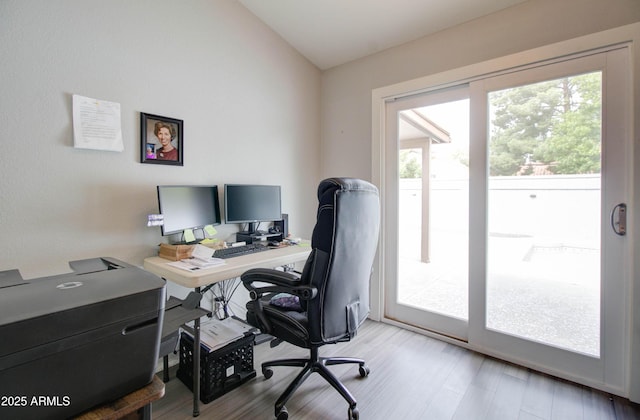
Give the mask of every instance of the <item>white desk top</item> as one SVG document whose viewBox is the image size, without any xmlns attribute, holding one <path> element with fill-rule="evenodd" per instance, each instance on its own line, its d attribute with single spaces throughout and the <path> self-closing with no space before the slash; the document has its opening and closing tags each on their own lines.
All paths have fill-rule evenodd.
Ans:
<svg viewBox="0 0 640 420">
<path fill-rule="evenodd" d="M 192 288 L 203 287 L 213 283 L 238 277 L 251 268 L 271 268 L 306 260 L 311 251 L 310 242 L 304 241 L 299 244 L 225 259 L 225 264 L 195 271 L 187 271 L 168 265 L 171 261 L 157 256 L 145 258 L 143 265 L 145 269 L 168 280 L 185 287 Z"/>
</svg>

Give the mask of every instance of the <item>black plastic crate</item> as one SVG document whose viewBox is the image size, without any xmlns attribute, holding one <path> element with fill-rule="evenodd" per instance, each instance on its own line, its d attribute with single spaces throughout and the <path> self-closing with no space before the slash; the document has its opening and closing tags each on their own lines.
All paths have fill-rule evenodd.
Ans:
<svg viewBox="0 0 640 420">
<path fill-rule="evenodd" d="M 210 352 L 206 346 L 201 343 L 200 362 L 200 400 L 206 404 L 235 388 L 256 376 L 253 359 L 254 334 L 245 332 L 245 336 L 223 347 Z M 193 337 L 183 332 L 180 341 L 180 351 L 179 368 L 176 375 L 186 386 L 193 391 Z"/>
</svg>

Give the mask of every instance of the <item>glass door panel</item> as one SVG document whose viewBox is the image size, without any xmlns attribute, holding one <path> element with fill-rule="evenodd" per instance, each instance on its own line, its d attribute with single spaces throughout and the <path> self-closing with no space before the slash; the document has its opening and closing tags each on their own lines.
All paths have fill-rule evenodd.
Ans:
<svg viewBox="0 0 640 420">
<path fill-rule="evenodd" d="M 392 103 L 387 107 L 388 153 L 396 158 L 388 167 L 389 181 L 396 193 L 395 206 L 386 213 L 395 220 L 396 229 L 389 230 L 387 238 L 397 244 L 396 255 L 387 266 L 389 278 L 395 279 L 386 284 L 385 317 L 466 341 L 469 312 L 468 297 L 469 163 L 469 106 L 468 85 L 462 85 L 454 88 L 428 93 Z"/>
<path fill-rule="evenodd" d="M 399 191 L 399 262 L 398 303 L 464 320 L 468 319 L 468 178 L 468 113 L 469 101 L 466 99 L 410 109 L 400 112 Z M 411 123 L 413 128 L 420 127 L 420 136 L 411 137 L 402 125 Z"/>
<path fill-rule="evenodd" d="M 599 71 L 490 92 L 488 96 L 490 122 L 489 133 L 488 226 L 486 328 L 537 342 L 596 357 L 600 355 L 600 320 L 601 134 L 602 72 Z"/>
<path fill-rule="evenodd" d="M 628 241 L 611 228 L 621 217 L 613 210 L 629 199 L 628 185 L 630 142 L 628 128 L 628 57 L 625 49 L 617 49 L 487 78 L 471 84 L 472 112 L 472 131 L 471 166 L 472 180 L 481 179 L 481 184 L 471 183 L 472 203 L 484 211 L 471 228 L 471 285 L 474 298 L 470 300 L 469 343 L 511 360 L 591 385 L 605 384 L 613 388 L 623 388 L 625 381 L 626 286 L 628 279 L 624 268 L 629 254 Z"/>
</svg>

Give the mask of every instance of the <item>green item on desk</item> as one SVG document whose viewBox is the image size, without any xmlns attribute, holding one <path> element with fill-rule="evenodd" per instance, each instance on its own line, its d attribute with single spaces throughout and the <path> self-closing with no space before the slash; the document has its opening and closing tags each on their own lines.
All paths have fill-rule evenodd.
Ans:
<svg viewBox="0 0 640 420">
<path fill-rule="evenodd" d="M 194 233 L 192 229 L 185 229 L 183 233 L 184 239 L 184 241 L 188 243 L 193 242 L 196 240 Z"/>
<path fill-rule="evenodd" d="M 206 225 L 204 228 L 205 233 L 209 236 L 214 236 L 217 232 L 213 225 Z"/>
</svg>

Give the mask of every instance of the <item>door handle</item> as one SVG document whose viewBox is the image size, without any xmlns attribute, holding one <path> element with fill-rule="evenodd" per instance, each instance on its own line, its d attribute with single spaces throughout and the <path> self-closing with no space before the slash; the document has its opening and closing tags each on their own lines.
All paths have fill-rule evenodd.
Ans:
<svg viewBox="0 0 640 420">
<path fill-rule="evenodd" d="M 611 226 L 613 230 L 617 235 L 622 236 L 626 235 L 626 211 L 627 207 L 625 203 L 618 203 L 613 209 L 611 213 Z M 614 220 L 617 212 L 617 220 Z"/>
</svg>

